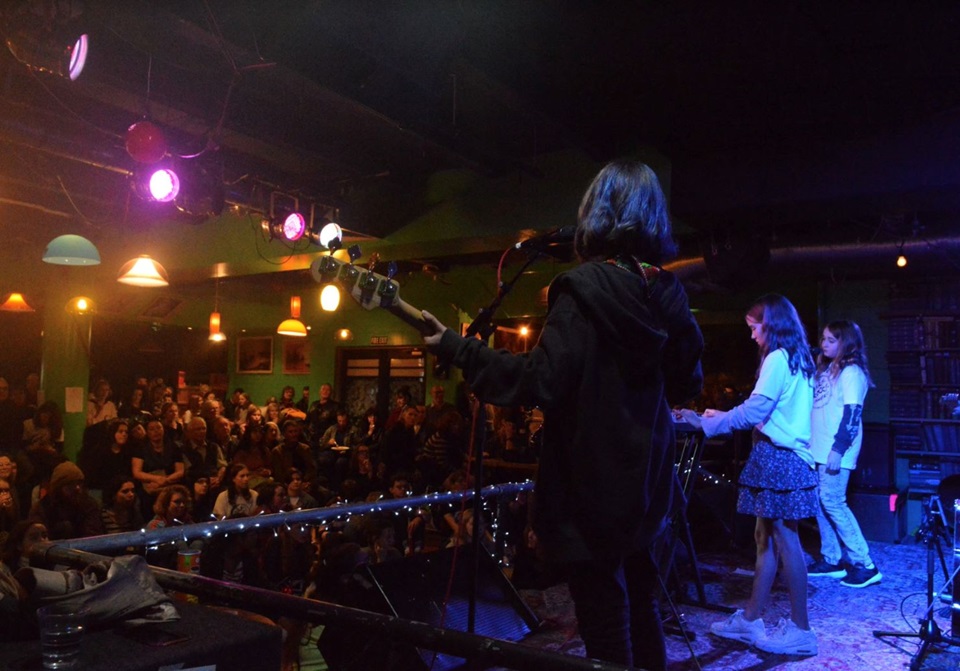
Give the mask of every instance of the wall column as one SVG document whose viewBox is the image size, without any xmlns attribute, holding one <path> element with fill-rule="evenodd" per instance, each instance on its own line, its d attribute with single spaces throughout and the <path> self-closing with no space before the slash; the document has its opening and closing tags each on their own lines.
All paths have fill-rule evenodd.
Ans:
<svg viewBox="0 0 960 671">
<path fill-rule="evenodd" d="M 90 343 L 92 320 L 90 315 L 76 315 L 67 313 L 65 307 L 69 299 L 76 294 L 76 288 L 71 290 L 71 282 L 61 282 L 50 287 L 43 316 L 43 336 L 41 366 L 41 387 L 47 400 L 56 401 L 63 414 L 65 437 L 64 454 L 74 462 L 80 449 L 86 424 L 86 403 L 90 370 Z M 74 390 L 71 400 L 80 406 L 67 409 L 68 388 Z"/>
</svg>

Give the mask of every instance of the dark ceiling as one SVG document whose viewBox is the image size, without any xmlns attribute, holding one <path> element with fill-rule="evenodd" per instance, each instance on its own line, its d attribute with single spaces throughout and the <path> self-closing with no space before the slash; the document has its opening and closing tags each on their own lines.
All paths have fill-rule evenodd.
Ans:
<svg viewBox="0 0 960 671">
<path fill-rule="evenodd" d="M 437 170 L 461 167 L 494 177 L 514 173 L 538 177 L 541 156 L 563 150 L 581 151 L 597 162 L 651 147 L 670 160 L 672 206 L 686 250 L 702 241 L 761 237 L 770 246 L 899 241 L 956 236 L 960 208 L 960 3 L 768 3 L 577 2 L 557 0 L 264 1 L 198 0 L 167 2 L 92 0 L 83 4 L 62 2 L 5 3 L 4 30 L 27 8 L 59 6 L 61 20 L 70 9 L 92 37 L 87 72 L 75 83 L 28 71 L 5 50 L 0 57 L 0 203 L 96 222 L 148 216 L 125 185 L 131 162 L 123 147 L 124 130 L 144 115 L 167 127 L 176 153 L 222 156 L 227 201 L 252 204 L 274 187 L 356 213 L 360 232 L 382 238 L 418 215 L 412 194 Z"/>
</svg>

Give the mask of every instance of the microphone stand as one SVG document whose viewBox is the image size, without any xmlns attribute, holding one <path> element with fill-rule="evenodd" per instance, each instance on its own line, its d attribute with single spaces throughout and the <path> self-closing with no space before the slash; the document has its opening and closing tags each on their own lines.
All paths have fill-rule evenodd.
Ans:
<svg viewBox="0 0 960 671">
<path fill-rule="evenodd" d="M 483 529 L 482 515 L 483 461 L 483 448 L 486 443 L 486 419 L 484 415 L 483 422 L 477 421 L 473 444 L 480 447 L 475 453 L 475 485 L 473 503 L 474 532 L 471 541 L 472 563 L 472 578 L 470 584 L 467 633 L 475 632 L 477 595 L 481 550 L 480 541 Z M 478 335 L 486 342 L 496 329 L 492 324 L 493 316 L 505 297 L 512 289 L 526 269 L 541 257 L 548 256 L 539 251 L 530 255 L 528 259 L 512 278 L 506 282 L 501 282 L 497 294 L 489 306 L 481 309 L 465 331 L 465 337 L 470 338 Z M 484 404 L 478 398 L 477 414 L 484 409 Z"/>
</svg>

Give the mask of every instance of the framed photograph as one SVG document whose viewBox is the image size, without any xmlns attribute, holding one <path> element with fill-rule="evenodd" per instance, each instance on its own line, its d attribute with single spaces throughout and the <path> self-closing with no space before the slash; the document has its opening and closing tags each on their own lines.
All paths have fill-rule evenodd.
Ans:
<svg viewBox="0 0 960 671">
<path fill-rule="evenodd" d="M 237 373 L 244 374 L 271 374 L 273 370 L 273 336 L 263 336 L 261 337 L 241 337 L 237 339 Z"/>
<path fill-rule="evenodd" d="M 310 374 L 310 356 L 309 343 L 306 338 L 284 338 L 282 342 L 282 372 L 285 374 Z"/>
</svg>

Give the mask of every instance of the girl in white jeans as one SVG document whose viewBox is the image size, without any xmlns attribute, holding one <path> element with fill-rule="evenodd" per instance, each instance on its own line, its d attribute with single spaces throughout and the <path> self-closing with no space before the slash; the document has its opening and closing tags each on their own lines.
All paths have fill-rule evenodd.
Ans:
<svg viewBox="0 0 960 671">
<path fill-rule="evenodd" d="M 820 507 L 817 518 L 821 539 L 821 559 L 808 566 L 808 575 L 842 578 L 841 585 L 859 588 L 880 582 L 882 576 L 870 557 L 869 549 L 856 519 L 846 502 L 846 492 L 850 474 L 855 467 L 862 442 L 862 409 L 867 390 L 872 384 L 868 370 L 866 353 L 860 327 L 854 322 L 842 320 L 830 322 L 823 331 L 821 342 L 822 351 L 817 361 L 818 374 L 813 406 L 811 451 L 818 465 L 819 477 Z M 844 566 L 842 547 L 846 547 L 848 561 Z"/>
</svg>

